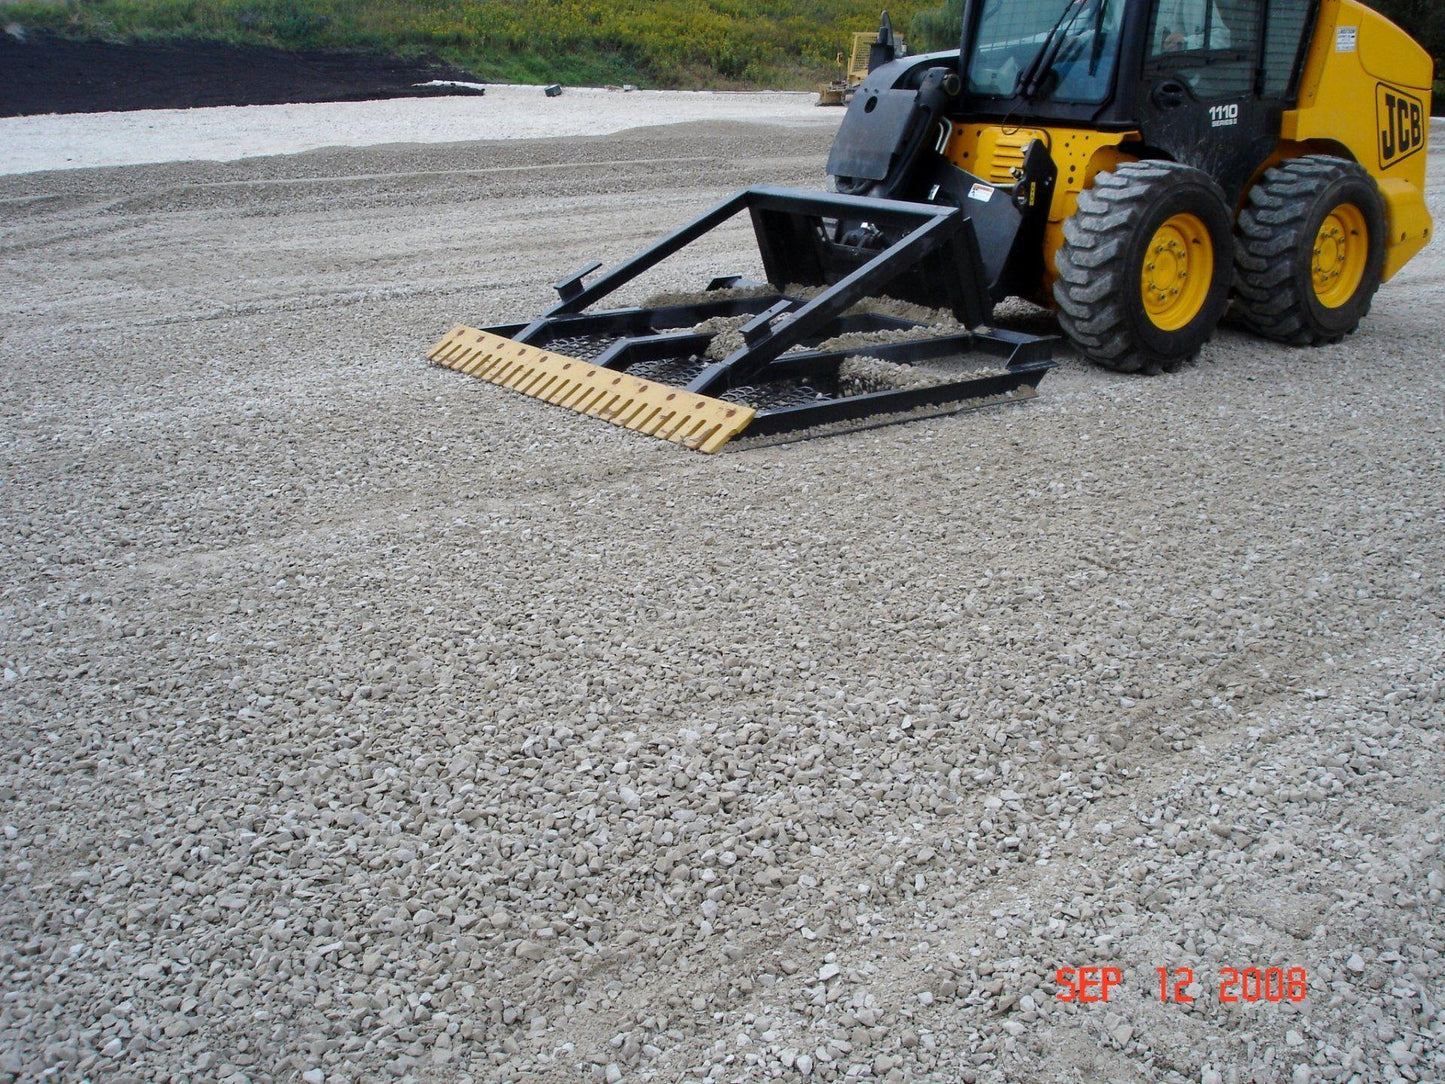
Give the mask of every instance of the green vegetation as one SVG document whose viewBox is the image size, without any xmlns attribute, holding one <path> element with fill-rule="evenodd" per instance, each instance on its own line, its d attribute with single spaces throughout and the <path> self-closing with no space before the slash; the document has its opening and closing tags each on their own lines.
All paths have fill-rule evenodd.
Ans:
<svg viewBox="0 0 1445 1084">
<path fill-rule="evenodd" d="M 909 24 L 908 37 L 911 47 L 917 51 L 930 51 L 957 47 L 960 40 L 964 5 L 965 0 L 946 0 L 941 5 L 919 11 Z"/>
<path fill-rule="evenodd" d="M 1436 59 L 1437 73 L 1445 62 L 1445 5 L 1439 0 L 1365 0 L 1368 4 L 1395 22 L 1412 35 Z M 910 41 L 917 50 L 955 47 L 961 31 L 964 0 L 946 0 L 943 4 L 921 10 L 914 16 L 910 25 Z"/>
<path fill-rule="evenodd" d="M 924 0 L 561 0 L 0 0 L 4 21 L 78 37 L 117 40 L 199 39 L 297 49 L 365 49 L 407 56 L 436 55 L 491 81 L 572 83 L 576 85 L 630 82 L 653 87 L 808 87 L 835 74 L 834 56 L 850 47 L 852 32 L 874 28 L 885 3 L 913 51 L 957 47 L 964 0 L 932 5 Z M 1374 6 L 1411 32 L 1440 61 L 1445 58 L 1445 5 L 1438 0 L 1371 0 Z"/>
<path fill-rule="evenodd" d="M 809 87 L 836 74 L 835 56 L 850 47 L 852 32 L 876 28 L 882 0 L 565 0 L 8 0 L 0 0 L 4 21 L 72 36 L 116 41 L 191 38 L 298 49 L 366 49 L 406 56 L 435 55 L 469 70 L 484 80 L 503 82 L 562 82 L 578 85 L 630 82 L 652 87 Z M 896 27 L 907 27 L 921 0 L 890 4 Z"/>
</svg>

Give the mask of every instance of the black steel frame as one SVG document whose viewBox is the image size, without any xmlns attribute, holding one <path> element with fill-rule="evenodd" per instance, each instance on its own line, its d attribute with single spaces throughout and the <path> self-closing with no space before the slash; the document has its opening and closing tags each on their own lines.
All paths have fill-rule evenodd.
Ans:
<svg viewBox="0 0 1445 1084">
<path fill-rule="evenodd" d="M 850 332 L 920 327 L 915 321 L 872 314 L 847 314 L 850 308 L 906 274 L 934 275 L 960 321 L 974 330 L 866 347 L 868 356 L 905 364 L 982 353 L 1006 362 L 1005 372 L 922 387 L 866 393 L 759 411 L 746 434 L 769 436 L 806 428 L 1032 391 L 1050 368 L 1055 339 L 984 327 L 991 309 L 972 223 L 959 208 L 763 186 L 744 190 L 585 286 L 584 279 L 602 266 L 595 262 L 554 284 L 560 300 L 534 321 L 491 326 L 486 331 L 535 346 L 581 337 L 614 339 L 591 363 L 620 371 L 641 362 L 702 356 L 712 337 L 687 329 L 713 316 L 753 316 L 741 329 L 745 344 L 724 359 L 710 363 L 686 385 L 688 392 L 716 395 L 741 386 L 836 377 L 840 363 L 862 351 L 808 349 L 827 339 Z M 588 308 L 745 209 L 749 212 L 773 296 L 722 297 L 692 304 L 586 312 Z M 875 249 L 850 249 L 836 240 L 840 221 L 907 230 L 898 241 Z M 784 286 L 791 283 L 826 287 L 809 301 L 784 295 Z M 734 275 L 712 280 L 708 291 L 751 284 Z"/>
</svg>

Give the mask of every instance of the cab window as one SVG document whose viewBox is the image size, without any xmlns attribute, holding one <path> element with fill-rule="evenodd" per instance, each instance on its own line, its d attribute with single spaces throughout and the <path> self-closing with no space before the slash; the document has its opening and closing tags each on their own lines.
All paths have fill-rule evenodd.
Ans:
<svg viewBox="0 0 1445 1084">
<path fill-rule="evenodd" d="M 1311 22 L 1312 0 L 1274 0 L 1268 9 L 1266 30 L 1263 92 L 1267 98 L 1291 98 L 1299 75 L 1302 47 Z"/>
<path fill-rule="evenodd" d="M 1049 63 L 1041 78 L 1037 100 L 1091 105 L 1107 100 L 1112 88 L 1125 0 L 982 0 L 977 35 L 967 74 L 969 92 L 980 96 L 1011 97 L 1019 92 L 1019 79 L 1038 55 L 1047 51 Z"/>
<path fill-rule="evenodd" d="M 1259 33 L 1259 0 L 1160 0 L 1151 20 L 1149 69 L 1152 75 L 1181 79 L 1200 99 L 1213 100 L 1251 95 L 1254 83 Z"/>
</svg>

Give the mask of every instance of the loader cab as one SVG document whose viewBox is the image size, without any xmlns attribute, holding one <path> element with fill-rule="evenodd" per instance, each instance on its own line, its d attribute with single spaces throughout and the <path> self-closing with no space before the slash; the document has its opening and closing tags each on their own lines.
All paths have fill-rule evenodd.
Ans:
<svg viewBox="0 0 1445 1084">
<path fill-rule="evenodd" d="M 1204 169 L 1235 198 L 1278 141 L 1284 111 L 1292 107 L 1319 0 L 970 0 L 965 12 L 959 63 L 962 90 L 956 109 L 969 119 L 1015 122 L 1033 127 L 1068 127 L 1139 132 L 1143 144 L 1163 156 Z"/>
</svg>

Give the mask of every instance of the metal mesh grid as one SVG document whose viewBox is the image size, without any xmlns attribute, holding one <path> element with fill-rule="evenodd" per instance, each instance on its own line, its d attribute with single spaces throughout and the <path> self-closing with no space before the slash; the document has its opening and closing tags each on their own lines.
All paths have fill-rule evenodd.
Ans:
<svg viewBox="0 0 1445 1084">
<path fill-rule="evenodd" d="M 546 341 L 542 348 L 552 352 L 585 361 L 591 362 L 619 337 L 614 335 L 577 335 L 579 336 L 560 337 Z"/>
<path fill-rule="evenodd" d="M 835 381 L 780 381 L 757 385 L 741 385 L 718 394 L 721 399 L 762 410 L 807 404 L 834 397 L 839 393 Z M 641 362 L 628 367 L 629 375 L 675 386 L 684 386 L 708 365 L 708 359 L 695 355 L 691 356 Z"/>
</svg>

